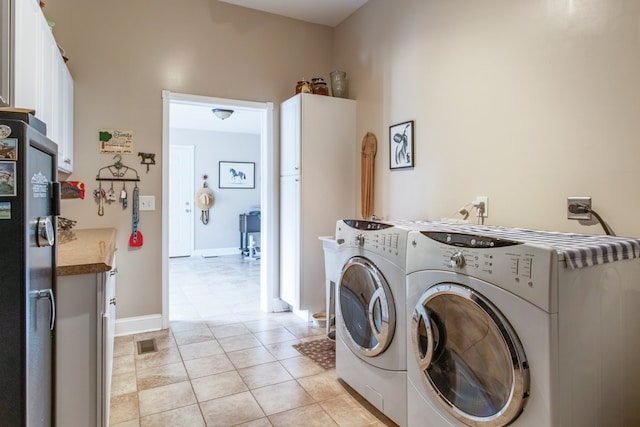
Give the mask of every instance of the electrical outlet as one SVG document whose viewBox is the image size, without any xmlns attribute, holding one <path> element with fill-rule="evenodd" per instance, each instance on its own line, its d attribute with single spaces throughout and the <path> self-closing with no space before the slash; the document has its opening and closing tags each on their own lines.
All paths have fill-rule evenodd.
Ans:
<svg viewBox="0 0 640 427">
<path fill-rule="evenodd" d="M 488 196 L 476 196 L 476 198 L 473 203 L 477 210 L 480 204 L 480 203 L 484 203 L 484 209 L 482 217 L 487 219 L 488 215 Z"/>
<path fill-rule="evenodd" d="M 155 196 L 140 196 L 139 201 L 139 207 L 140 211 L 151 211 L 155 210 Z"/>
<path fill-rule="evenodd" d="M 591 197 L 567 197 L 567 219 L 582 220 L 591 220 L 592 216 L 591 212 L 591 208 L 592 202 Z"/>
</svg>

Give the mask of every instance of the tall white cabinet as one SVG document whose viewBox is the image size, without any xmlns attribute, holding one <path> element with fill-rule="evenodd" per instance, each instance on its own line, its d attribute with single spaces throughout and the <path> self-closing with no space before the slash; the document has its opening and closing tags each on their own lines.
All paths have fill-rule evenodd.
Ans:
<svg viewBox="0 0 640 427">
<path fill-rule="evenodd" d="M 296 311 L 308 315 L 325 310 L 325 277 L 323 248 L 318 236 L 333 236 L 337 219 L 353 218 L 356 213 L 356 178 L 358 145 L 356 139 L 356 101 L 346 99 L 312 94 L 299 94 L 281 103 L 280 238 L 280 297 Z"/>
</svg>

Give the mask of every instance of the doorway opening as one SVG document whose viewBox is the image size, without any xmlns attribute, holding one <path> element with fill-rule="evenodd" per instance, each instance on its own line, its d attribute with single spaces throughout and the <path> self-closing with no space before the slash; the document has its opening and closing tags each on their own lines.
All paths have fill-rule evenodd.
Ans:
<svg viewBox="0 0 640 427">
<path fill-rule="evenodd" d="M 169 263 L 172 256 L 212 256 L 223 255 L 235 249 L 241 258 L 237 243 L 210 251 L 198 247 L 197 238 L 202 236 L 203 231 L 210 230 L 204 222 L 204 212 L 195 205 L 195 192 L 206 183 L 209 188 L 219 194 L 219 198 L 214 194 L 214 206 L 220 209 L 227 201 L 223 195 L 236 194 L 242 195 L 243 188 L 250 189 L 251 183 L 243 181 L 238 189 L 222 191 L 227 178 L 220 173 L 219 165 L 242 161 L 242 146 L 237 147 L 237 155 L 227 154 L 229 158 L 214 160 L 210 172 L 195 168 L 190 172 L 193 182 L 201 183 L 191 186 L 176 185 L 176 181 L 185 180 L 185 174 L 179 174 L 183 178 L 174 178 L 180 162 L 186 162 L 188 171 L 189 156 L 197 158 L 199 153 L 186 149 L 186 154 L 175 157 L 177 150 L 172 152 L 174 129 L 179 118 L 181 128 L 207 131 L 216 132 L 215 128 L 228 120 L 216 117 L 211 109 L 217 108 L 233 110 L 237 117 L 248 117 L 247 123 L 241 124 L 242 120 L 236 120 L 235 125 L 246 127 L 235 132 L 255 132 L 259 141 L 259 160 L 255 162 L 246 162 L 242 164 L 255 163 L 254 176 L 255 190 L 259 190 L 260 232 L 260 308 L 264 311 L 276 311 L 280 305 L 278 279 L 278 235 L 277 160 L 278 153 L 274 143 L 274 116 L 272 103 L 253 102 L 176 93 L 164 90 L 162 94 L 163 104 L 163 183 L 162 256 L 163 328 L 169 327 L 170 317 L 170 285 Z M 176 187 L 180 188 L 186 200 L 179 200 L 178 207 L 189 214 L 184 221 L 176 222 L 171 215 L 172 203 L 176 201 Z M 237 209 L 230 220 L 228 211 L 225 218 L 234 222 L 235 226 L 226 227 L 239 238 L 238 214 L 243 213 Z M 179 250 L 172 246 L 175 240 L 180 235 Z M 214 221 L 214 207 L 211 208 L 210 221 Z M 175 145 L 192 146 L 188 141 Z M 242 206 L 239 210 L 250 210 L 251 206 Z M 247 126 L 253 126 L 253 130 L 248 130 Z M 226 126 L 226 131 L 230 131 L 230 127 Z"/>
</svg>

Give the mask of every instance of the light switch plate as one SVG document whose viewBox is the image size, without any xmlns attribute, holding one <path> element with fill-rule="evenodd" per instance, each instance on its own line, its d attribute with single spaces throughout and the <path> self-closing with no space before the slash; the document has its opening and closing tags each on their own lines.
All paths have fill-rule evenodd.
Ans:
<svg viewBox="0 0 640 427">
<path fill-rule="evenodd" d="M 147 196 L 141 195 L 139 199 L 139 207 L 140 211 L 154 211 L 155 209 L 155 196 Z"/>
</svg>

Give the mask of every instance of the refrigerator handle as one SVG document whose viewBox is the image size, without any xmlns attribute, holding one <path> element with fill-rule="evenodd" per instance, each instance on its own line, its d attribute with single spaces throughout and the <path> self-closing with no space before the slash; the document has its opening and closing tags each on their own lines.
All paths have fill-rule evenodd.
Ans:
<svg viewBox="0 0 640 427">
<path fill-rule="evenodd" d="M 61 186 L 60 182 L 52 182 L 52 207 L 51 205 L 52 212 L 52 216 L 59 216 L 61 211 L 60 203 L 61 195 Z"/>
<path fill-rule="evenodd" d="M 53 331 L 55 326 L 56 311 L 55 306 L 55 300 L 54 295 L 52 289 L 46 289 L 42 290 L 36 290 L 30 292 L 31 296 L 39 300 L 43 298 L 48 298 L 50 305 L 50 330 Z"/>
<path fill-rule="evenodd" d="M 50 330 L 53 331 L 55 326 L 56 315 L 55 298 L 52 289 L 47 289 L 47 291 L 49 295 L 50 306 L 51 310 L 50 325 Z"/>
</svg>

